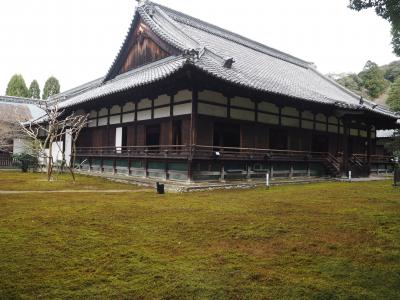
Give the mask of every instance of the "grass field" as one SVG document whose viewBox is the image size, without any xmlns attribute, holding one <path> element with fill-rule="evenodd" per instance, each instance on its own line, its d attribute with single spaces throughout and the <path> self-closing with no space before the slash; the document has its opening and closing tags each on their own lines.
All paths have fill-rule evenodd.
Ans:
<svg viewBox="0 0 400 300">
<path fill-rule="evenodd" d="M 233 190 L 178 194 L 156 195 L 153 191 L 145 192 L 107 193 L 25 194 L 0 194 L 0 299 L 109 299 L 389 299 L 400 299 L 400 189 L 394 189 L 388 181 L 363 183 L 329 183 L 237 191 Z M 44 183 L 42 175 L 0 172 L 0 190 L 70 189 L 74 187 L 67 177 L 56 183 Z M 133 187 L 103 181 L 95 178 L 79 177 L 79 189 L 86 187 L 100 190 Z"/>
</svg>

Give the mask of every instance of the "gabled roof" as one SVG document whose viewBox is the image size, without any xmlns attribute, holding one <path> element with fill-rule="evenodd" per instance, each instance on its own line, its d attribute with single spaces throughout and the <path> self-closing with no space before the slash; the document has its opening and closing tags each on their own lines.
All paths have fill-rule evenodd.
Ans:
<svg viewBox="0 0 400 300">
<path fill-rule="evenodd" d="M 358 96 L 317 71 L 313 64 L 228 31 L 153 2 L 141 1 L 138 6 L 132 23 L 122 47 L 108 73 L 101 84 L 69 98 L 61 106 L 68 106 L 92 100 L 128 89 L 156 81 L 171 75 L 179 70 L 186 64 L 190 64 L 196 68 L 225 81 L 251 89 L 318 103 L 337 106 L 343 108 L 371 111 L 397 119 L 398 115 L 383 106 L 377 105 L 371 101 L 363 100 Z M 125 52 L 129 38 L 139 18 L 161 39 L 179 51 L 179 54 L 152 64 L 144 66 L 114 78 L 110 75 Z"/>
</svg>

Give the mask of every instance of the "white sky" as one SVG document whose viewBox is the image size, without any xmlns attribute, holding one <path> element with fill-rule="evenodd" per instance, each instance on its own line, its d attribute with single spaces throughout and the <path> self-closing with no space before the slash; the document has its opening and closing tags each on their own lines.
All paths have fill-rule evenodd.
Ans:
<svg viewBox="0 0 400 300">
<path fill-rule="evenodd" d="M 130 24 L 137 3 L 133 0 L 0 0 L 0 94 L 5 94 L 6 85 L 13 74 L 20 73 L 24 76 L 28 86 L 33 79 L 37 79 L 42 90 L 45 80 L 53 74 L 60 80 L 62 91 L 82 84 L 105 75 L 117 54 Z M 354 12 L 347 8 L 349 0 L 248 0 L 244 1 L 218 0 L 185 1 L 181 0 L 158 0 L 157 2 L 245 36 L 308 61 L 314 62 L 322 73 L 337 73 L 361 70 L 367 60 L 372 60 L 382 65 L 397 59 L 392 53 L 390 42 L 390 26 L 386 21 L 375 15 L 374 11 Z"/>
</svg>

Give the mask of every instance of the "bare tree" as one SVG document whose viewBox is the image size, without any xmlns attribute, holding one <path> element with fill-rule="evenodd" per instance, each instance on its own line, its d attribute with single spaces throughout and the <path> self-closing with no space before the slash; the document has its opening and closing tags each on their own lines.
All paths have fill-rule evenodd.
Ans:
<svg viewBox="0 0 400 300">
<path fill-rule="evenodd" d="M 62 156 L 62 166 L 67 166 L 74 181 L 75 179 L 73 164 L 66 165 L 65 147 L 60 146 L 61 142 L 65 139 L 67 133 L 71 135 L 72 141 L 77 140 L 82 128 L 86 126 L 88 117 L 87 115 L 78 115 L 73 113 L 67 116 L 65 110 L 60 110 L 58 102 L 47 102 L 47 101 L 38 106 L 44 111 L 44 115 L 40 118 L 29 122 L 21 123 L 21 129 L 27 138 L 31 140 L 31 150 L 38 158 L 42 158 L 46 164 L 47 170 L 47 177 L 49 181 L 53 178 L 52 177 L 54 166 L 53 148 L 55 144 Z M 75 161 L 75 158 L 71 156 L 71 160 Z"/>
</svg>

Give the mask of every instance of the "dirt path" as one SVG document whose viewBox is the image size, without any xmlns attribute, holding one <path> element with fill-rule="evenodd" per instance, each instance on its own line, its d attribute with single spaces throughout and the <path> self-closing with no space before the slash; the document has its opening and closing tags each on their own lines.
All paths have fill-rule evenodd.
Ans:
<svg viewBox="0 0 400 300">
<path fill-rule="evenodd" d="M 133 193 L 148 192 L 152 190 L 148 189 L 139 189 L 137 190 L 64 190 L 44 191 L 1 191 L 0 189 L 0 195 L 3 194 L 28 194 L 32 193 L 39 194 L 60 193 Z"/>
</svg>

